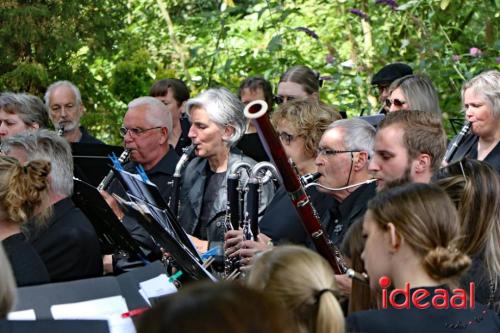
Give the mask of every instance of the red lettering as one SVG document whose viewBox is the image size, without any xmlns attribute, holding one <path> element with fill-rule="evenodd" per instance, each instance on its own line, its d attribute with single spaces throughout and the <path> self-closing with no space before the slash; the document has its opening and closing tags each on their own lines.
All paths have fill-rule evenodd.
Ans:
<svg viewBox="0 0 500 333">
<path fill-rule="evenodd" d="M 387 289 L 382 289 L 382 309 L 387 309 Z"/>
<path fill-rule="evenodd" d="M 435 290 L 435 294 L 432 299 L 432 306 L 436 309 L 447 309 L 449 306 L 449 295 L 447 290 L 440 288 L 439 288 Z M 440 302 L 437 301 L 441 300 L 440 301 Z"/>
<path fill-rule="evenodd" d="M 474 309 L 475 307 L 475 284 L 474 282 L 470 282 L 469 285 L 469 303 L 470 301 L 469 307 L 470 309 Z"/>
<path fill-rule="evenodd" d="M 403 308 L 409 309 L 410 307 L 410 300 L 409 291 L 410 287 L 409 283 L 405 283 L 405 288 L 403 289 L 394 289 L 390 294 L 390 299 L 389 301 L 392 307 L 396 309 L 405 309 Z M 395 299 L 398 294 L 402 294 L 404 297 L 404 302 L 400 304 L 397 303 Z"/>
<path fill-rule="evenodd" d="M 457 309 L 466 309 L 467 307 L 467 302 L 466 297 L 467 299 L 466 292 L 462 289 L 453 289 L 453 291 L 454 295 L 450 298 L 450 303 L 452 308 Z"/>
<path fill-rule="evenodd" d="M 430 307 L 430 302 L 427 302 L 429 301 L 422 303 L 419 302 L 426 298 L 431 294 L 425 289 L 417 289 L 412 295 L 412 302 L 414 306 L 418 309 L 426 309 Z"/>
</svg>

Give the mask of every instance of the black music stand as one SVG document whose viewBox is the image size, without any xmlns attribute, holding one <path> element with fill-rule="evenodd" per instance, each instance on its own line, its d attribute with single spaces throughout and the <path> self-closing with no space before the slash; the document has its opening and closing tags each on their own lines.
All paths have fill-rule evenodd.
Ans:
<svg viewBox="0 0 500 333">
<path fill-rule="evenodd" d="M 65 333 L 69 332 L 74 333 L 86 333 L 90 332 L 95 333 L 109 333 L 109 329 L 107 321 L 103 320 L 38 320 L 34 321 L 0 320 L 0 333 L 24 333 L 28 332 L 33 333 Z"/>
<path fill-rule="evenodd" d="M 74 192 L 72 198 L 78 208 L 80 208 L 94 226 L 100 242 L 102 252 L 107 254 L 112 253 L 117 250 L 127 255 L 131 260 L 146 260 L 146 256 L 139 246 L 116 216 L 99 192 L 95 187 L 78 179 L 74 179 Z"/>
<path fill-rule="evenodd" d="M 112 164 L 109 157 L 113 152 L 117 157 L 123 152 L 123 147 L 101 144 L 79 143 L 71 143 L 74 165 L 75 166 L 74 171 L 75 177 L 79 178 L 96 187 L 109 172 Z"/>
<path fill-rule="evenodd" d="M 192 243 L 185 232 L 175 219 L 160 194 L 158 189 L 155 184 L 142 181 L 138 176 L 125 171 L 120 171 L 113 168 L 114 173 L 122 184 L 132 202 L 118 199 L 122 206 L 151 236 L 157 245 L 169 253 L 175 260 L 180 269 L 187 274 L 190 278 L 195 280 L 208 279 L 216 281 L 215 277 L 206 270 L 201 259 Z"/>
<path fill-rule="evenodd" d="M 377 128 L 379 124 L 385 117 L 385 115 L 383 114 L 377 114 L 375 115 L 371 115 L 355 117 L 366 121 L 370 124 L 376 128 Z"/>
</svg>

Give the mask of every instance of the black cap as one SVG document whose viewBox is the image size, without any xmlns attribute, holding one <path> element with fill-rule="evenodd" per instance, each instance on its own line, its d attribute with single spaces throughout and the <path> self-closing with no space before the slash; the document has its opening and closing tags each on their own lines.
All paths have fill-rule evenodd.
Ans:
<svg viewBox="0 0 500 333">
<path fill-rule="evenodd" d="M 374 75 L 371 81 L 371 85 L 390 84 L 395 80 L 404 76 L 413 74 L 412 68 L 406 64 L 402 63 L 392 63 L 385 66 Z"/>
</svg>

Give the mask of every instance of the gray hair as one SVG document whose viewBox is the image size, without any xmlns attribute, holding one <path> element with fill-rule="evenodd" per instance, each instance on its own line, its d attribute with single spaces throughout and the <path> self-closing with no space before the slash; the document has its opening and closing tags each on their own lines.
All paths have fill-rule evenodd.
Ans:
<svg viewBox="0 0 500 333">
<path fill-rule="evenodd" d="M 243 112 L 244 106 L 242 102 L 233 94 L 225 88 L 213 88 L 203 92 L 195 98 L 187 100 L 185 110 L 188 116 L 191 117 L 191 110 L 195 107 L 201 108 L 205 110 L 210 120 L 214 122 L 220 127 L 229 126 L 233 127 L 235 131 L 234 135 L 228 141 L 228 146 L 234 146 L 243 135 L 245 131 L 247 122 Z"/>
<path fill-rule="evenodd" d="M 172 116 L 168 109 L 162 102 L 157 99 L 153 97 L 147 96 L 143 96 L 133 100 L 128 104 L 128 108 L 130 109 L 145 105 L 149 106 L 148 107 L 148 111 L 145 115 L 148 122 L 153 126 L 159 126 L 166 127 L 168 131 L 168 136 L 170 137 L 172 130 L 173 125 L 172 122 Z"/>
<path fill-rule="evenodd" d="M 325 133 L 332 129 L 339 128 L 344 129 L 343 142 L 345 150 L 353 150 L 366 151 L 370 159 L 373 155 L 373 151 L 376 131 L 375 128 L 366 121 L 358 118 L 353 118 L 351 119 L 344 119 L 338 120 L 329 125 Z"/>
<path fill-rule="evenodd" d="M 0 109 L 10 114 L 16 114 L 26 125 L 30 126 L 36 123 L 42 128 L 48 127 L 49 123 L 49 118 L 48 111 L 41 99 L 36 96 L 25 93 L 18 93 L 6 92 L 1 94 L 0 95 Z"/>
<path fill-rule="evenodd" d="M 500 72 L 496 70 L 491 70 L 482 73 L 474 77 L 470 80 L 465 83 L 462 88 L 462 102 L 463 104 L 465 90 L 471 88 L 477 93 L 483 95 L 486 99 L 492 106 L 492 113 L 495 118 L 500 118 Z"/>
<path fill-rule="evenodd" d="M 46 160 L 51 162 L 51 190 L 55 193 L 66 196 L 70 196 L 73 191 L 73 159 L 70 144 L 63 138 L 58 136 L 55 132 L 44 129 L 33 132 L 23 132 L 3 140 L 2 143 L 2 151 L 8 154 L 11 149 L 16 148 L 24 150 L 28 157 L 28 161 L 37 160 Z"/>
<path fill-rule="evenodd" d="M 79 90 L 72 82 L 65 80 L 60 80 L 62 81 L 57 81 L 53 83 L 48 87 L 44 96 L 45 104 L 50 110 L 50 100 L 52 92 L 57 88 L 62 87 L 67 87 L 71 89 L 75 97 L 75 106 L 80 106 L 82 103 L 81 94 Z"/>
<path fill-rule="evenodd" d="M 0 304 L 0 319 L 5 319 L 7 315 L 13 307 L 16 299 L 16 285 L 12 271 L 11 266 L 7 257 L 4 251 L 2 244 L 0 243 Z"/>
<path fill-rule="evenodd" d="M 395 89 L 400 88 L 405 96 L 409 105 L 410 109 L 431 112 L 441 115 L 441 110 L 439 104 L 439 96 L 430 78 L 425 75 L 414 74 L 405 76 L 394 81 L 389 88 L 391 94 Z"/>
</svg>

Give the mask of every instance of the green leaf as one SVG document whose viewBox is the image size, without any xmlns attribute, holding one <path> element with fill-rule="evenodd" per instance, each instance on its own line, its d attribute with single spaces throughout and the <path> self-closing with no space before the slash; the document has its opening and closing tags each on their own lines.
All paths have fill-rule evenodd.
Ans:
<svg viewBox="0 0 500 333">
<path fill-rule="evenodd" d="M 282 43 L 283 39 L 282 38 L 282 34 L 278 34 L 278 35 L 273 36 L 267 46 L 267 50 L 272 53 L 282 48 Z"/>
<path fill-rule="evenodd" d="M 441 10 L 446 10 L 446 9 L 449 5 L 450 4 L 450 0 L 441 0 L 440 6 Z"/>
</svg>

